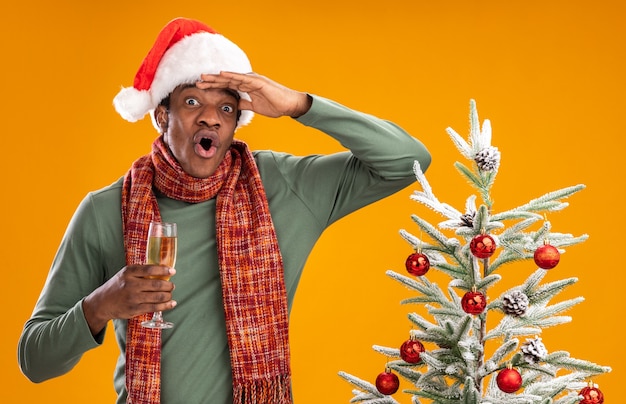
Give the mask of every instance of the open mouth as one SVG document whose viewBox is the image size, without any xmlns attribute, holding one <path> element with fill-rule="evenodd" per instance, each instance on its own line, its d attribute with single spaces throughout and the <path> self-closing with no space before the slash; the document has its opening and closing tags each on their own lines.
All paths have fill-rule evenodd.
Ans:
<svg viewBox="0 0 626 404">
<path fill-rule="evenodd" d="M 213 142 L 211 139 L 207 138 L 202 138 L 199 143 L 202 148 L 206 151 L 208 151 L 211 147 Z"/>
<path fill-rule="evenodd" d="M 217 152 L 220 143 L 219 138 L 217 133 L 210 131 L 203 131 L 195 134 L 193 139 L 193 143 L 194 152 L 199 156 L 203 158 L 210 158 L 214 157 Z"/>
</svg>

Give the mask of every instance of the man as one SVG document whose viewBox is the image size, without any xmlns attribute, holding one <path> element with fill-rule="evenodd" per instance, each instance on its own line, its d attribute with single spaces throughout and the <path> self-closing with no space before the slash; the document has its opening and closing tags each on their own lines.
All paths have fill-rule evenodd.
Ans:
<svg viewBox="0 0 626 404">
<path fill-rule="evenodd" d="M 37 382 L 64 374 L 77 363 L 84 352 L 101 345 L 108 321 L 113 320 L 120 353 L 114 379 L 119 403 L 291 403 L 287 315 L 307 257 L 324 228 L 347 214 L 399 190 L 413 182 L 412 163 L 418 159 L 423 170 L 430 164 L 430 156 L 423 145 L 394 124 L 349 109 L 325 99 L 289 89 L 265 77 L 253 73 L 245 54 L 234 44 L 201 22 L 177 18 L 164 27 L 135 77 L 133 88 L 124 88 L 115 98 L 116 109 L 126 120 L 135 121 L 149 112 L 160 134 L 153 144 L 152 153 L 137 160 L 124 178 L 103 189 L 89 194 L 81 203 L 69 225 L 31 319 L 26 323 L 19 345 L 20 366 L 27 377 Z M 289 117 L 329 134 L 351 151 L 331 155 L 297 156 L 269 151 L 249 152 L 245 144 L 233 139 L 235 130 L 249 122 L 255 112 L 270 117 Z M 150 219 L 178 224 L 179 244 L 176 269 L 145 264 L 145 237 Z M 163 332 L 139 326 L 148 313 L 162 309 L 175 328 Z M 149 277 L 175 275 L 174 283 Z"/>
</svg>

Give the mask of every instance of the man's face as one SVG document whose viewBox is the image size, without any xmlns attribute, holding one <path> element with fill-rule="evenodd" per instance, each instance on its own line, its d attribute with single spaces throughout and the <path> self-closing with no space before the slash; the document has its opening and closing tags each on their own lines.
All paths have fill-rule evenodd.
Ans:
<svg viewBox="0 0 626 404">
<path fill-rule="evenodd" d="M 222 89 L 212 89 L 202 90 L 192 85 L 178 86 L 171 94 L 169 112 L 161 105 L 155 111 L 155 116 L 163 131 L 165 142 L 185 172 L 194 177 L 201 178 L 207 178 L 213 174 L 223 159 L 232 142 L 237 122 L 238 108 L 238 100 L 232 92 Z"/>
</svg>

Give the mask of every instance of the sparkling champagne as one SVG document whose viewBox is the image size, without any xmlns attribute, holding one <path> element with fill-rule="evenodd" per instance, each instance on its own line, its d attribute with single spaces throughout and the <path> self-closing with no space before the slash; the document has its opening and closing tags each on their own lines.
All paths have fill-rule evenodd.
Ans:
<svg viewBox="0 0 626 404">
<path fill-rule="evenodd" d="M 177 237 L 149 237 L 147 245 L 147 264 L 164 265 L 170 267 L 174 267 L 176 259 L 177 247 Z M 161 276 L 154 276 L 150 278 L 169 280 L 170 276 L 159 277 Z"/>
<path fill-rule="evenodd" d="M 152 221 L 149 226 L 148 233 L 148 238 L 146 246 L 146 264 L 159 265 L 174 267 L 176 259 L 177 249 L 177 227 L 176 223 L 165 223 Z M 163 329 L 172 328 L 175 324 L 163 320 L 162 311 L 155 311 L 150 319 L 141 323 L 142 327 Z M 152 276 L 151 279 L 158 279 L 169 280 L 170 276 Z"/>
</svg>

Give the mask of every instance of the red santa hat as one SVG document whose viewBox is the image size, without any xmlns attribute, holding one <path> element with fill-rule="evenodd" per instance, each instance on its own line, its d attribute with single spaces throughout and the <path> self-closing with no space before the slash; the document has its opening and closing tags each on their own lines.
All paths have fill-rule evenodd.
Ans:
<svg viewBox="0 0 626 404">
<path fill-rule="evenodd" d="M 114 98 L 115 109 L 123 118 L 131 122 L 139 120 L 158 106 L 161 100 L 168 96 L 178 85 L 198 82 L 202 73 L 216 74 L 222 71 L 231 71 L 241 73 L 247 73 L 252 71 L 250 63 L 245 53 L 235 44 L 208 26 L 201 22 L 184 18 L 178 18 L 169 22 L 160 32 L 153 46 L 143 61 L 135 76 L 133 86 L 122 89 Z M 237 127 L 245 125 L 251 121 L 254 112 L 247 110 L 242 110 Z M 242 98 L 250 100 L 248 93 L 239 92 Z"/>
</svg>

